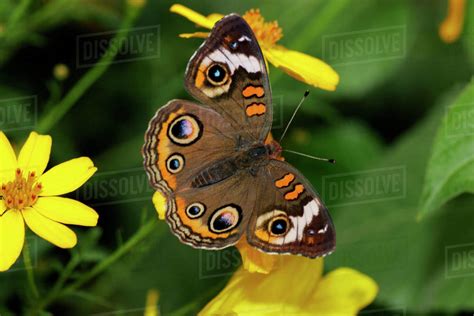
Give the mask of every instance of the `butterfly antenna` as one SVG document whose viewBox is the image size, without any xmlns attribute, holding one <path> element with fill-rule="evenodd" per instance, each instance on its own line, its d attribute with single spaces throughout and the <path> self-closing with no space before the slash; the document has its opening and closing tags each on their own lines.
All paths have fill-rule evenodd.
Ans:
<svg viewBox="0 0 474 316">
<path fill-rule="evenodd" d="M 291 153 L 305 157 L 310 158 L 316 160 L 325 161 L 334 164 L 336 163 L 336 160 L 334 159 L 323 158 L 309 155 L 307 154 L 302 153 L 290 150 L 285 150 L 287 149 L 283 150 L 283 151 Z"/>
<path fill-rule="evenodd" d="M 306 90 L 303 96 L 295 110 L 292 115 L 281 136 L 279 140 L 279 142 L 281 142 L 285 135 L 295 116 L 298 111 L 309 94 L 309 90 Z"/>
</svg>

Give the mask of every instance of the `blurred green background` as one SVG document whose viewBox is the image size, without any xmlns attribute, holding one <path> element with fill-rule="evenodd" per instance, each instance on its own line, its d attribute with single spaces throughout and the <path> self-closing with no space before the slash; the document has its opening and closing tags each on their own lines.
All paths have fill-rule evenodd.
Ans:
<svg viewBox="0 0 474 316">
<path fill-rule="evenodd" d="M 463 33 L 455 43 L 446 44 L 438 37 L 438 27 L 447 13 L 447 1 L 360 0 L 274 1 L 187 1 L 183 4 L 203 14 L 236 12 L 242 14 L 248 9 L 259 8 L 267 20 L 277 20 L 285 35 L 279 44 L 326 60 L 341 75 L 341 81 L 335 93 L 309 87 L 270 66 L 270 76 L 276 111 L 274 134 L 279 136 L 304 91 L 309 88 L 311 93 L 292 125 L 282 144 L 284 148 L 308 154 L 336 158 L 337 165 L 329 165 L 288 153 L 285 158 L 306 175 L 328 205 L 338 233 L 338 250 L 325 260 L 327 271 L 344 265 L 355 268 L 372 277 L 380 285 L 380 294 L 366 312 L 385 314 L 471 314 L 474 310 L 474 197 L 467 192 L 474 192 L 474 88 L 471 79 L 474 62 L 474 5 L 468 1 Z M 14 98 L 28 98 L 37 105 L 31 109 L 39 119 L 28 126 L 3 121 L 1 128 L 18 149 L 31 130 L 46 132 L 53 136 L 52 165 L 79 156 L 90 156 L 100 170 L 89 184 L 71 196 L 95 207 L 100 215 L 99 226 L 93 229 L 74 228 L 79 236 L 78 246 L 71 251 L 61 250 L 30 234 L 28 240 L 33 256 L 35 277 L 42 297 L 50 290 L 73 257 L 77 262 L 69 284 L 105 260 L 147 223 L 154 222 L 153 232 L 118 260 L 77 288 L 51 303 L 46 309 L 53 314 L 84 315 L 98 313 L 141 315 L 147 293 L 152 287 L 160 292 L 159 308 L 163 315 L 194 314 L 220 290 L 240 263 L 238 253 L 233 249 L 216 252 L 199 251 L 180 243 L 164 222 L 157 222 L 140 152 L 148 122 L 158 108 L 173 98 L 191 99 L 182 86 L 186 62 L 201 43 L 200 39 L 180 39 L 177 34 L 197 31 L 194 24 L 169 11 L 172 1 L 148 1 L 133 23 L 131 34 L 152 34 L 154 49 L 123 54 L 109 66 L 87 66 L 84 43 L 111 39 L 120 28 L 127 14 L 124 1 L 64 0 L 23 1 L 1 0 L 0 7 L 0 108 Z M 1 316 L 26 313 L 36 302 L 28 288 L 23 264 L 21 260 L 9 271 L 0 275 L 0 312 Z M 348 53 L 331 51 L 331 43 L 345 45 L 352 37 L 375 38 L 395 33 L 402 48 L 375 54 L 366 51 L 355 58 Z M 87 88 L 79 92 L 72 108 L 48 129 L 41 122 L 78 86 L 85 87 L 87 83 L 79 83 L 90 71 L 105 72 Z M 363 192 L 356 196 L 346 190 L 358 180 L 365 184 L 380 180 L 392 181 L 388 192 Z M 69 70 L 68 77 L 61 81 L 53 75 L 56 64 L 65 64 Z M 464 115 L 463 127 L 449 124 L 458 112 Z"/>
</svg>

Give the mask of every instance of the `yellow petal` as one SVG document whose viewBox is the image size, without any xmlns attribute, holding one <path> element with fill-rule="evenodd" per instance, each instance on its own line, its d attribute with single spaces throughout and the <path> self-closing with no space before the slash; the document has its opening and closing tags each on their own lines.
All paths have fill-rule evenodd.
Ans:
<svg viewBox="0 0 474 316">
<path fill-rule="evenodd" d="M 374 280 L 367 276 L 355 270 L 348 268 L 340 268 L 327 274 L 320 282 L 312 300 L 310 308 L 314 309 L 316 315 L 340 314 L 341 315 L 357 315 L 359 311 L 370 304 L 375 298 L 378 292 L 378 287 Z"/>
<path fill-rule="evenodd" d="M 465 0 L 449 0 L 448 13 L 444 21 L 440 24 L 439 31 L 439 35 L 442 40 L 446 43 L 452 43 L 456 41 L 459 37 L 462 31 L 464 22 L 465 8 Z"/>
<path fill-rule="evenodd" d="M 8 182 L 13 180 L 15 175 L 15 171 L 17 167 L 17 162 L 15 154 L 13 149 L 9 141 L 3 132 L 0 131 L 0 184 Z"/>
<path fill-rule="evenodd" d="M 39 236 L 44 239 L 61 248 L 71 248 L 75 246 L 77 242 L 77 238 L 74 232 L 66 226 L 56 222 L 40 214 L 39 212 L 32 208 L 25 208 L 22 212 L 25 221 L 30 229 Z"/>
<path fill-rule="evenodd" d="M 184 17 L 193 22 L 199 26 L 204 27 L 210 29 L 214 26 L 215 21 L 196 12 L 182 5 L 178 4 L 175 4 L 170 7 L 170 12 L 176 13 Z"/>
<path fill-rule="evenodd" d="M 35 172 L 37 176 L 41 175 L 44 171 L 49 161 L 52 143 L 51 137 L 47 135 L 39 135 L 35 132 L 31 132 L 30 135 L 21 150 L 18 159 L 18 167 L 23 170 L 25 177 L 28 172 Z"/>
<path fill-rule="evenodd" d="M 241 255 L 243 268 L 249 272 L 254 273 L 254 272 L 259 273 L 268 274 L 274 269 L 278 262 L 281 257 L 277 255 L 268 254 L 264 253 L 249 245 L 244 235 L 242 240 L 236 245 Z"/>
<path fill-rule="evenodd" d="M 328 65 L 319 59 L 297 51 L 289 50 L 281 46 L 277 45 L 270 48 L 263 48 L 264 54 L 268 61 L 276 67 L 280 68 L 296 79 L 304 82 L 308 84 L 325 90 L 334 91 L 339 82 L 339 75 Z"/>
<path fill-rule="evenodd" d="M 86 157 L 73 159 L 58 165 L 48 171 L 40 177 L 38 181 L 42 184 L 43 188 L 39 196 L 52 196 L 65 194 L 75 190 L 81 186 L 97 171 L 91 159 Z"/>
<path fill-rule="evenodd" d="M 152 197 L 152 201 L 158 214 L 158 216 L 160 220 L 164 220 L 166 215 L 167 207 L 167 199 L 165 195 L 160 191 L 156 191 Z"/>
<path fill-rule="evenodd" d="M 323 259 L 311 259 L 303 257 L 286 255 L 281 257 L 281 261 L 276 269 L 271 273 L 267 275 L 258 273 L 249 273 L 244 268 L 240 268 L 233 276 L 225 287 L 200 313 L 200 315 L 231 314 L 232 313 L 246 315 L 283 315 L 281 314 L 298 315 L 304 311 L 321 278 L 323 266 Z M 302 277 L 294 277 L 297 275 Z"/>
<path fill-rule="evenodd" d="M 24 223 L 20 212 L 16 210 L 10 210 L 2 215 L 0 218 L 0 272 L 8 270 L 15 262 L 20 255 L 24 242 L 25 231 L 24 230 Z"/>
<path fill-rule="evenodd" d="M 192 38 L 204 38 L 204 39 L 208 37 L 209 33 L 207 32 L 195 32 L 193 33 L 185 33 L 179 34 L 179 37 L 187 39 Z"/>
<path fill-rule="evenodd" d="M 40 197 L 33 207 L 37 211 L 44 216 L 54 221 L 67 224 L 86 226 L 97 226 L 98 215 L 93 209 L 78 201 L 72 199 L 59 197 Z"/>
<path fill-rule="evenodd" d="M 0 216 L 4 215 L 3 214 L 7 209 L 7 208 L 3 200 L 4 199 L 0 199 Z"/>
</svg>

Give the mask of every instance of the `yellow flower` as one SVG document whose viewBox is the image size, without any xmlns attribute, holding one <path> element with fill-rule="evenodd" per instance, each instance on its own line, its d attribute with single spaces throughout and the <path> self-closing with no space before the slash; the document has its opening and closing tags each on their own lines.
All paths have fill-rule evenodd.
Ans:
<svg viewBox="0 0 474 316">
<path fill-rule="evenodd" d="M 156 191 L 152 197 L 152 201 L 154 205 L 160 220 L 164 220 L 166 215 L 167 201 L 167 200 L 164 194 L 159 191 Z"/>
<path fill-rule="evenodd" d="M 210 302 L 204 308 L 199 315 L 347 315 L 355 315 L 374 300 L 378 291 L 378 286 L 371 278 L 359 272 L 349 268 L 339 268 L 323 276 L 323 259 L 310 259 L 298 256 L 280 255 L 278 259 L 278 265 L 269 275 L 249 272 L 242 267 L 236 272 L 222 291 Z"/>
<path fill-rule="evenodd" d="M 464 22 L 465 8 L 465 0 L 449 0 L 448 9 L 448 13 L 444 21 L 440 24 L 439 31 L 439 35 L 444 42 L 448 43 L 452 43 L 456 41 L 459 37 L 462 31 Z"/>
<path fill-rule="evenodd" d="M 330 91 L 334 91 L 339 82 L 339 76 L 331 67 L 319 59 L 297 51 L 290 50 L 276 43 L 283 37 L 282 30 L 276 21 L 266 23 L 259 10 L 252 9 L 246 12 L 243 16 L 252 29 L 262 49 L 264 56 L 268 62 L 276 67 L 281 69 L 294 78 L 316 87 Z M 215 13 L 206 17 L 180 4 L 174 4 L 169 10 L 183 16 L 200 26 L 211 30 L 214 25 L 223 15 Z M 180 36 L 184 38 L 198 37 L 203 38 L 207 37 L 208 33 L 201 32 L 181 34 Z"/>
<path fill-rule="evenodd" d="M 236 246 L 240 253 L 242 260 L 242 264 L 243 268 L 249 272 L 254 273 L 269 274 L 277 267 L 282 256 L 275 254 L 268 254 L 264 253 L 253 247 L 249 245 L 246 239 L 246 236 L 243 236 Z"/>
<path fill-rule="evenodd" d="M 87 181 L 97 170 L 89 158 L 83 157 L 67 161 L 51 169 L 44 173 L 49 160 L 52 143 L 51 137 L 42 135 L 32 132 L 20 152 L 17 158 L 13 149 L 4 133 L 0 131 L 0 271 L 6 271 L 12 266 L 20 254 L 23 247 L 25 232 L 25 224 L 35 233 L 44 239 L 61 248 L 73 248 L 76 244 L 77 238 L 74 232 L 63 224 L 93 226 L 97 224 L 98 214 L 91 208 L 77 201 L 57 196 L 74 191 Z"/>
<path fill-rule="evenodd" d="M 339 268 L 322 277 L 323 265 L 323 258 L 311 259 L 299 256 L 267 254 L 249 246 L 244 235 L 237 245 L 242 258 L 243 264 L 233 276 L 224 289 L 201 311 L 200 315 L 346 315 L 356 315 L 358 311 L 371 303 L 377 295 L 378 287 L 374 280 L 359 272 L 349 268 Z M 166 198 L 161 192 L 156 192 L 153 197 L 153 202 L 160 219 L 164 219 L 166 211 Z"/>
</svg>

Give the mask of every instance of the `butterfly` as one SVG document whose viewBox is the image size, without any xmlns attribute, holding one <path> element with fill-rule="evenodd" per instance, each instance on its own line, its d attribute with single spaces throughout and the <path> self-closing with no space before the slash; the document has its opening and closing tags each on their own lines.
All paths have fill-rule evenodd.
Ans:
<svg viewBox="0 0 474 316">
<path fill-rule="evenodd" d="M 183 243 L 202 249 L 222 249 L 235 244 L 244 237 L 250 245 L 264 252 L 301 255 L 312 258 L 327 255 L 335 249 L 335 229 L 327 209 L 307 179 L 281 157 L 282 147 L 271 137 L 272 119 L 272 97 L 266 66 L 261 49 L 252 30 L 242 17 L 236 14 L 230 14 L 218 21 L 207 38 L 190 59 L 185 74 L 185 88 L 200 104 L 184 100 L 172 100 L 158 110 L 150 122 L 142 151 L 145 169 L 151 184 L 159 193 L 166 205 L 166 219 L 172 231 Z"/>
</svg>

